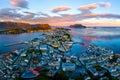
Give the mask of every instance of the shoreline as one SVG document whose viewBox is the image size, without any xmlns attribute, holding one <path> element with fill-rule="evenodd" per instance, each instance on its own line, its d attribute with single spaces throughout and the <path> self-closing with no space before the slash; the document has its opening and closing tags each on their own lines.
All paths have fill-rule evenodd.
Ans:
<svg viewBox="0 0 120 80">
<path fill-rule="evenodd" d="M 107 60 L 109 60 L 112 62 L 113 62 L 120 58 L 120 57 L 116 56 L 112 50 L 101 47 L 98 46 L 93 44 L 89 44 L 86 49 L 87 49 L 86 51 L 81 53 L 80 56 L 68 55 L 66 53 L 70 52 L 70 47 L 75 43 L 70 35 L 68 31 L 63 29 L 64 30 L 58 30 L 51 33 L 51 32 L 46 34 L 41 37 L 43 38 L 35 38 L 31 40 L 28 44 L 29 44 L 27 48 L 22 48 L 18 50 L 18 49 L 8 54 L 2 55 L 3 56 L 7 56 L 2 58 L 1 57 L 0 63 L 2 63 L 0 67 L 0 69 L 3 75 L 7 76 L 12 75 L 9 77 L 8 78 L 3 76 L 3 80 L 6 79 L 14 79 L 18 77 L 22 79 L 26 78 L 26 74 L 27 75 L 31 74 L 35 75 L 34 77 L 32 76 L 27 77 L 28 79 L 31 78 L 35 78 L 41 76 L 41 73 L 44 72 L 44 68 L 46 69 L 50 69 L 44 74 L 48 77 L 53 77 L 53 79 L 58 72 L 58 76 L 61 72 L 62 71 L 66 73 L 64 74 L 67 74 L 70 79 L 71 76 L 69 75 L 76 74 L 72 76 L 75 77 L 79 74 L 76 72 L 79 72 L 84 75 L 85 74 L 87 74 L 87 77 L 92 78 L 92 77 L 89 73 L 89 72 L 93 74 L 94 76 L 93 70 L 98 73 L 100 68 L 101 71 L 106 71 L 106 63 L 109 65 L 111 65 L 111 63 Z M 84 74 L 82 70 L 81 67 L 85 69 L 85 73 Z M 7 70 L 7 72 L 5 74 L 4 69 L 5 67 Z M 99 75 L 95 75 L 95 77 L 98 76 L 102 76 L 98 74 Z M 107 68 L 107 70 L 109 70 L 109 66 Z M 114 66 L 118 66 L 113 64 L 112 65 Z M 29 74 L 25 72 L 28 71 L 29 73 Z M 70 71 L 70 73 L 68 73 L 66 72 Z M 117 74 L 118 70 L 117 72 L 116 70 L 116 76 Z M 18 68 L 15 70 L 13 69 Z M 104 72 L 102 75 L 105 74 Z M 116 64 L 118 64 L 117 61 Z M 53 73 L 50 72 L 52 71 Z M 103 64 L 104 62 L 105 64 Z M 98 68 L 98 72 L 97 70 Z M 80 72 L 81 70 L 82 72 Z M 14 78 L 13 76 L 14 74 Z"/>
</svg>

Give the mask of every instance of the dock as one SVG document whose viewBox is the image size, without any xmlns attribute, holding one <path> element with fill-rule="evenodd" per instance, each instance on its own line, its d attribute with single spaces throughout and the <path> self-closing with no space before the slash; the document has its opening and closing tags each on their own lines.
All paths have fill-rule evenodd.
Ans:
<svg viewBox="0 0 120 80">
<path fill-rule="evenodd" d="M 21 42 L 8 44 L 5 44 L 4 47 L 17 45 L 22 44 L 28 44 L 30 42 L 24 41 L 26 42 Z"/>
</svg>

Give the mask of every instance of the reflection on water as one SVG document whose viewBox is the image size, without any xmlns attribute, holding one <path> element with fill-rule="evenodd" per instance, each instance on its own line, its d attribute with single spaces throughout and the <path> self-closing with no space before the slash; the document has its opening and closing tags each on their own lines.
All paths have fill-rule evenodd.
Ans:
<svg viewBox="0 0 120 80">
<path fill-rule="evenodd" d="M 76 34 L 77 37 L 79 35 L 84 36 L 94 36 L 98 37 L 103 36 L 120 36 L 120 28 L 87 28 L 83 29 L 74 29 L 70 32 L 72 32 L 72 34 Z"/>
<path fill-rule="evenodd" d="M 73 37 L 74 41 L 76 38 L 79 42 L 79 38 L 84 44 L 85 45 L 81 47 L 86 47 L 87 46 L 91 43 L 93 43 L 99 46 L 108 48 L 113 50 L 114 52 L 119 53 L 120 53 L 120 28 L 86 28 L 84 29 L 73 29 L 71 32 L 71 33 L 74 38 Z"/>
<path fill-rule="evenodd" d="M 106 47 L 111 49 L 115 51 L 116 53 L 120 53 L 120 28 L 86 28 L 84 29 L 72 29 L 71 32 L 72 37 L 73 35 L 73 40 L 77 42 L 82 42 L 84 45 L 75 44 L 71 49 L 71 53 L 70 54 L 76 55 L 81 54 L 79 53 L 86 49 L 86 47 L 90 44 L 88 43 L 93 43 L 102 47 Z M 25 46 L 21 45 L 19 45 L 7 47 L 4 47 L 5 44 L 14 43 L 20 42 L 29 41 L 34 38 L 38 37 L 38 39 L 41 35 L 41 33 L 37 33 L 38 32 L 34 33 L 26 33 L 14 35 L 0 35 L 0 53 L 5 53 L 9 51 L 14 50 Z"/>
<path fill-rule="evenodd" d="M 22 44 L 20 45 L 16 45 L 12 46 L 4 47 L 5 44 L 17 43 L 20 42 L 29 41 L 33 39 L 34 38 L 42 36 L 41 35 L 41 33 L 23 33 L 23 34 L 9 35 L 0 35 L 0 55 L 2 53 L 6 53 L 10 51 L 13 51 L 20 48 L 24 47 L 26 46 Z"/>
</svg>

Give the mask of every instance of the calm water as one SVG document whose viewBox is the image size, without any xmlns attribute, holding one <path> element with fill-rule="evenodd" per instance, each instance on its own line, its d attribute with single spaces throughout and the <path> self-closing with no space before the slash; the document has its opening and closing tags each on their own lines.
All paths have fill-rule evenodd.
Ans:
<svg viewBox="0 0 120 80">
<path fill-rule="evenodd" d="M 86 47 L 90 44 L 88 43 L 93 43 L 102 47 L 106 47 L 113 50 L 114 52 L 119 53 L 120 53 L 120 28 L 87 28 L 83 29 L 73 29 L 72 28 L 71 33 L 73 37 L 74 41 L 78 42 L 82 42 L 83 43 L 82 45 L 78 44 L 73 45 L 73 47 L 71 49 L 71 53 L 68 53 L 74 55 L 79 55 L 82 51 L 86 49 Z M 4 47 L 5 44 L 14 43 L 20 42 L 29 41 L 34 38 L 38 37 L 38 39 L 41 35 L 42 34 L 37 32 L 35 33 L 26 33 L 14 35 L 0 35 L 0 53 L 6 53 L 13 50 L 18 49 L 25 46 L 26 45 L 18 45 L 14 46 Z"/>
<path fill-rule="evenodd" d="M 79 55 L 79 53 L 86 49 L 87 46 L 91 43 L 93 43 L 99 46 L 107 48 L 112 50 L 116 53 L 120 53 L 120 28 L 86 28 L 84 29 L 73 29 L 71 32 L 72 35 L 74 40 L 78 42 L 82 42 L 85 44 L 83 45 L 79 45 L 77 44 L 72 47 L 72 49 L 71 54 L 75 55 Z"/>
<path fill-rule="evenodd" d="M 17 45 L 5 47 L 6 44 L 16 43 L 21 42 L 28 41 L 32 40 L 32 39 L 37 37 L 37 38 L 41 37 L 42 33 L 37 33 L 39 32 L 35 33 L 27 33 L 12 35 L 0 35 L 0 54 L 3 53 L 5 53 L 16 50 L 17 49 L 19 49 L 24 47 L 27 45 L 21 44 L 22 45 Z"/>
</svg>

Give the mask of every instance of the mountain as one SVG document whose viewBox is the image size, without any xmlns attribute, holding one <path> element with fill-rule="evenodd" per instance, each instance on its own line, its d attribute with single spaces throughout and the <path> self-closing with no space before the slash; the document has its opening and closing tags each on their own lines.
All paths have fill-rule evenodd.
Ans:
<svg viewBox="0 0 120 80">
<path fill-rule="evenodd" d="M 48 24 L 35 24 L 31 25 L 27 23 L 15 22 L 0 22 L 0 31 L 12 29 L 35 29 L 42 30 L 51 29 L 51 26 Z"/>
<path fill-rule="evenodd" d="M 34 24 L 30 26 L 33 28 L 39 28 L 42 29 L 40 30 L 51 29 L 51 26 L 48 24 Z"/>
<path fill-rule="evenodd" d="M 47 29 L 51 29 L 50 25 L 48 24 L 39 24 L 37 27 L 37 29 L 46 30 Z"/>
<path fill-rule="evenodd" d="M 0 22 L 0 30 L 6 30 L 19 28 L 27 28 L 31 27 L 30 24 L 26 23 L 14 22 Z"/>
<path fill-rule="evenodd" d="M 68 26 L 71 28 L 86 28 L 86 26 L 84 26 L 81 24 L 75 24 L 73 25 Z"/>
<path fill-rule="evenodd" d="M 48 24 L 37 24 L 31 25 L 27 23 L 13 22 L 0 22 L 0 34 L 16 34 L 25 33 L 29 32 L 27 33 L 32 32 L 34 32 L 42 30 L 50 30 L 51 28 L 52 27 Z"/>
</svg>

